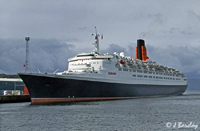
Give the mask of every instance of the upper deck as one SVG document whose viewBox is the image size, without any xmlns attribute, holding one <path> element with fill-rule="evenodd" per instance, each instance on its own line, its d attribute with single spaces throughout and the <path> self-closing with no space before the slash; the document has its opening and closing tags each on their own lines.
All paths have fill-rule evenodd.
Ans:
<svg viewBox="0 0 200 131">
<path fill-rule="evenodd" d="M 108 54 L 104 54 L 100 55 L 95 53 L 83 53 L 79 54 L 76 56 L 72 58 L 70 58 L 69 57 L 68 62 L 78 61 L 79 60 L 83 60 L 88 59 L 86 60 L 99 59 L 109 59 L 113 58 L 113 55 Z"/>
</svg>

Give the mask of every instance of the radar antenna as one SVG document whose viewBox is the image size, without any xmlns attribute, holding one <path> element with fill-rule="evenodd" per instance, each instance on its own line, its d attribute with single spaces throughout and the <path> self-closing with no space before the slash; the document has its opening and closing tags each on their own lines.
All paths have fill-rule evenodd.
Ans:
<svg viewBox="0 0 200 131">
<path fill-rule="evenodd" d="M 99 34 L 97 34 L 97 28 L 95 26 L 95 34 L 96 32 L 95 37 L 95 41 L 96 39 L 95 43 L 92 44 L 96 47 L 95 48 L 93 51 L 98 54 L 99 54 Z"/>
</svg>

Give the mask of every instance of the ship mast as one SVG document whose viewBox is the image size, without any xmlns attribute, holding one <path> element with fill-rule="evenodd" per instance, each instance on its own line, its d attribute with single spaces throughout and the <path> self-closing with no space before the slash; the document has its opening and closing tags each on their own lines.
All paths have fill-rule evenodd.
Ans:
<svg viewBox="0 0 200 131">
<path fill-rule="evenodd" d="M 98 54 L 99 54 L 99 38 L 97 37 L 99 37 L 97 33 L 97 28 L 95 26 L 95 31 L 96 35 L 95 36 L 95 41 L 96 39 L 95 43 L 92 44 L 95 46 L 94 52 Z"/>
</svg>

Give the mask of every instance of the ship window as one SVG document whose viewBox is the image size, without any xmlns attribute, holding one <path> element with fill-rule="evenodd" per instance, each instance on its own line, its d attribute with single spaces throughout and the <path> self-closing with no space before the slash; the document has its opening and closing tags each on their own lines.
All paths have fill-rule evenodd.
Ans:
<svg viewBox="0 0 200 131">
<path fill-rule="evenodd" d="M 144 73 L 147 73 L 147 71 L 144 71 Z"/>
<path fill-rule="evenodd" d="M 144 76 L 144 78 L 147 78 L 149 76 Z"/>
<path fill-rule="evenodd" d="M 152 78 L 152 76 L 149 76 L 149 78 Z"/>
<path fill-rule="evenodd" d="M 131 70 L 134 72 L 136 72 L 136 70 Z"/>
<path fill-rule="evenodd" d="M 131 69 L 128 70 L 131 72 Z"/>
<path fill-rule="evenodd" d="M 94 56 L 94 54 L 89 54 L 87 55 L 77 55 L 77 57 L 83 57 L 90 56 Z"/>
<path fill-rule="evenodd" d="M 142 71 L 140 70 L 136 71 L 139 73 L 142 73 Z"/>
<path fill-rule="evenodd" d="M 133 75 L 133 77 L 136 77 L 136 75 Z"/>
<path fill-rule="evenodd" d="M 121 71 L 121 68 L 117 69 L 120 71 Z"/>
<path fill-rule="evenodd" d="M 149 74 L 152 74 L 152 72 L 149 72 Z"/>
<path fill-rule="evenodd" d="M 143 77 L 143 75 L 137 75 L 137 77 Z"/>
</svg>

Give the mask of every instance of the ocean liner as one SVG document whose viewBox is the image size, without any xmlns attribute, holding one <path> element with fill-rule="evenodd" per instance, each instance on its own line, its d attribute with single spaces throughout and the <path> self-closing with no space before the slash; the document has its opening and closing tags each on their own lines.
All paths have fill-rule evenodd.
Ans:
<svg viewBox="0 0 200 131">
<path fill-rule="evenodd" d="M 185 91 L 188 85 L 187 77 L 184 74 L 173 68 L 164 66 L 152 61 L 147 57 L 147 53 L 144 40 L 140 39 L 137 40 L 136 55 L 136 59 L 125 55 L 123 52 L 119 53 L 115 52 L 112 54 L 100 54 L 99 47 L 99 35 L 96 30 L 94 35 L 95 43 L 93 43 L 95 48 L 91 53 L 83 53 L 79 54 L 72 58 L 68 58 L 68 70 L 61 72 L 49 74 L 49 73 L 42 74 L 40 73 L 30 73 L 26 72 L 18 74 L 22 79 L 26 85 L 30 94 L 32 104 L 39 104 L 61 102 L 89 101 L 106 100 L 126 99 L 142 97 L 147 97 L 177 95 L 182 95 Z"/>
</svg>

